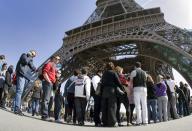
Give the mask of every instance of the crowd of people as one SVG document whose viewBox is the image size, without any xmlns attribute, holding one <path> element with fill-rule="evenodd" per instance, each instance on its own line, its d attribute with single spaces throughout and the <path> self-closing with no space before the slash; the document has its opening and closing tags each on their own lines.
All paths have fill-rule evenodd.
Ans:
<svg viewBox="0 0 192 131">
<path fill-rule="evenodd" d="M 11 106 L 15 114 L 20 115 L 24 115 L 22 111 L 22 103 L 21 98 L 25 89 L 27 84 L 31 81 L 34 72 L 39 74 L 38 80 L 35 81 L 32 89 L 30 98 L 31 104 L 31 110 L 32 116 L 37 116 L 41 115 L 41 119 L 45 121 L 49 121 L 50 117 L 54 117 L 55 121 L 62 124 L 63 119 L 68 123 L 72 123 L 81 126 L 85 125 L 86 118 L 85 117 L 88 111 L 95 124 L 96 127 L 111 127 L 122 126 L 122 122 L 120 110 L 122 104 L 124 105 L 126 112 L 126 118 L 127 126 L 136 125 L 134 126 L 146 125 L 152 123 L 163 122 L 174 119 L 178 119 L 182 117 L 190 115 L 190 91 L 188 85 L 180 81 L 180 86 L 177 86 L 169 74 L 160 74 L 156 76 L 154 80 L 150 74 L 148 74 L 143 70 L 140 62 L 135 62 L 134 69 L 129 75 L 125 75 L 122 67 L 116 66 L 111 62 L 107 63 L 104 70 L 98 70 L 94 75 L 89 76 L 90 73 L 88 69 L 84 67 L 81 69 L 75 69 L 73 74 L 66 82 L 64 89 L 64 93 L 62 93 L 61 85 L 62 83 L 61 79 L 62 75 L 61 71 L 57 69 L 57 65 L 60 61 L 60 56 L 52 56 L 48 62 L 44 64 L 40 72 L 34 65 L 33 60 L 37 55 L 36 51 L 33 50 L 22 54 L 16 66 L 15 73 L 13 64 L 8 67 L 4 55 L 0 55 L 0 107 L 6 109 L 11 101 L 12 102 Z M 8 98 L 10 91 L 14 86 L 15 84 L 15 93 L 13 99 Z M 94 101 L 94 106 L 89 108 L 89 103 L 92 98 Z M 61 113 L 63 108 L 65 108 L 65 114 Z M 52 106 L 55 112 L 51 113 L 51 111 Z M 136 115 L 134 116 L 134 111 L 135 109 Z M 136 121 L 133 120 L 136 116 Z"/>
</svg>

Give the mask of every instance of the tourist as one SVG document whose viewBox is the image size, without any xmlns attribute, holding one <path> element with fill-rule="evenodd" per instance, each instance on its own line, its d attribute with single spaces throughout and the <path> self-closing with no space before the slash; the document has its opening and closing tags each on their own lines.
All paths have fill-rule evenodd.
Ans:
<svg viewBox="0 0 192 131">
<path fill-rule="evenodd" d="M 4 85 L 3 90 L 3 94 L 2 101 L 0 101 L 0 106 L 5 109 L 6 109 L 7 98 L 8 96 L 9 90 L 12 86 L 12 78 L 11 77 L 13 73 L 13 65 L 10 65 L 7 70 L 6 72 Z"/>
<path fill-rule="evenodd" d="M 76 112 L 78 123 L 79 126 L 83 126 L 84 125 L 85 115 L 86 107 L 88 100 L 89 102 L 90 96 L 91 81 L 90 78 L 86 75 L 88 74 L 88 70 L 85 68 L 83 68 L 81 72 L 82 74 L 78 76 L 78 77 L 75 81 L 75 106 Z"/>
<path fill-rule="evenodd" d="M 94 119 L 95 125 L 96 127 L 100 127 L 101 125 L 101 120 L 100 116 L 101 110 L 101 92 L 99 91 L 102 91 L 98 88 L 101 88 L 101 84 L 99 83 L 101 83 L 102 71 L 100 70 L 98 70 L 96 74 L 97 75 L 94 75 L 92 79 L 92 83 L 93 89 L 92 89 L 94 93 L 92 94 L 94 99 Z"/>
<path fill-rule="evenodd" d="M 7 68 L 7 64 L 5 62 L 2 66 L 1 70 L 0 71 L 0 103 L 1 101 L 0 105 L 2 106 L 2 102 L 4 91 L 4 86 L 6 75 Z"/>
<path fill-rule="evenodd" d="M 146 81 L 147 87 L 147 99 L 148 115 L 148 122 L 150 125 L 150 121 L 152 117 L 153 122 L 156 123 L 157 121 L 157 98 L 155 94 L 155 91 L 154 82 L 151 76 L 149 75 L 147 75 L 147 83 Z"/>
<path fill-rule="evenodd" d="M 179 89 L 181 89 L 176 92 L 180 92 L 178 93 L 182 96 L 180 98 L 180 95 L 178 99 L 179 101 L 179 111 L 180 113 L 179 114 L 182 118 L 182 116 L 186 116 L 189 115 L 189 111 L 188 102 L 187 97 L 188 99 L 187 94 L 187 90 L 183 82 L 180 82 L 180 86 Z"/>
<path fill-rule="evenodd" d="M 124 95 L 117 95 L 117 110 L 116 114 L 117 118 L 118 126 L 122 126 L 121 124 L 120 113 L 121 103 L 123 104 L 126 110 L 127 124 L 127 126 L 130 126 L 131 125 L 129 119 L 130 121 L 129 116 L 129 103 L 127 93 L 122 94 Z M 119 66 L 118 65 L 115 69 L 119 77 L 121 83 L 124 88 L 124 91 L 127 90 L 128 83 L 127 79 L 126 79 L 124 74 L 123 73 L 123 68 Z"/>
<path fill-rule="evenodd" d="M 118 90 L 117 87 L 119 87 L 123 88 L 120 81 L 118 76 L 116 72 L 114 70 L 115 67 L 113 63 L 112 62 L 108 62 L 106 66 L 106 70 L 103 75 L 101 81 L 101 85 L 102 99 L 101 103 L 102 111 L 102 118 L 103 126 L 108 127 L 112 127 L 116 126 L 117 118 L 116 119 L 117 103 L 117 96 L 116 98 L 117 90 Z M 118 92 L 122 94 L 124 94 L 124 92 L 120 90 Z"/>
<path fill-rule="evenodd" d="M 76 118 L 75 103 L 75 95 L 74 97 L 75 89 L 75 81 L 78 77 L 80 74 L 80 70 L 76 69 L 75 69 L 73 73 L 73 77 L 72 75 L 67 81 L 64 88 L 64 96 L 68 104 L 68 106 L 64 108 L 68 108 L 66 112 L 64 112 L 68 115 L 66 119 L 67 123 L 70 123 L 72 118 L 73 118 L 73 124 L 76 124 Z"/>
<path fill-rule="evenodd" d="M 23 115 L 22 111 L 21 110 L 21 97 L 23 93 L 24 87 L 27 81 L 28 83 L 32 78 L 31 79 L 32 75 L 32 72 L 36 71 L 36 69 L 33 63 L 33 58 L 36 57 L 36 52 L 32 50 L 31 52 L 30 50 L 27 54 L 23 53 L 20 58 L 17 64 L 16 69 L 16 76 L 17 80 L 16 87 L 15 104 L 14 113 L 19 115 Z"/>
<path fill-rule="evenodd" d="M 184 85 L 183 86 L 183 82 L 180 82 L 180 86 L 176 86 L 176 91 L 178 98 L 177 97 L 178 103 L 178 108 L 177 108 L 179 116 L 182 118 L 184 115 L 184 109 L 186 113 L 186 109 L 185 106 L 186 100 L 185 95 L 182 89 Z"/>
<path fill-rule="evenodd" d="M 56 64 L 58 64 L 60 59 L 60 57 L 58 56 L 52 56 L 50 60 L 47 64 L 44 65 L 42 73 L 44 78 L 42 82 L 43 88 L 43 94 L 41 110 L 42 110 L 42 120 L 47 120 L 45 121 L 49 120 L 48 107 L 51 95 L 51 93 L 53 89 L 53 85 L 56 81 Z"/>
<path fill-rule="evenodd" d="M 57 79 L 55 84 L 54 85 L 55 96 L 54 99 L 54 112 L 55 122 L 60 123 L 62 123 L 61 118 L 61 110 L 63 106 L 64 108 L 64 98 L 61 91 L 61 84 L 62 84 L 60 79 L 61 75 L 61 71 L 57 71 L 57 76 L 56 74 L 57 78 L 56 76 Z"/>
<path fill-rule="evenodd" d="M 37 115 L 38 117 L 39 113 L 39 106 L 40 100 L 42 96 L 42 85 L 40 80 L 36 80 L 34 83 L 33 91 L 32 98 L 32 116 Z"/>
<path fill-rule="evenodd" d="M 175 84 L 174 80 L 171 79 L 170 75 L 167 75 L 166 78 L 165 83 L 167 87 L 167 90 L 171 90 L 167 92 L 168 98 L 168 116 L 169 120 L 171 118 L 171 114 L 172 114 L 172 118 L 174 119 L 178 119 L 178 117 L 176 105 L 176 95 L 175 88 Z"/>
<path fill-rule="evenodd" d="M 185 83 L 184 86 L 186 88 L 183 88 L 184 93 L 186 98 L 186 102 L 188 110 L 188 113 L 185 115 L 190 115 L 190 109 L 189 108 L 191 100 L 190 90 L 188 84 Z"/>
<path fill-rule="evenodd" d="M 168 101 L 167 92 L 166 94 L 167 88 L 163 80 L 163 77 L 160 75 L 158 75 L 157 78 L 157 82 L 155 86 L 155 93 L 157 97 L 158 105 L 159 116 L 159 120 L 160 122 L 165 121 L 169 120 L 168 119 L 167 109 Z"/>
<path fill-rule="evenodd" d="M 130 80 L 130 75 L 127 80 L 128 80 L 128 88 L 127 89 L 129 90 L 125 90 L 127 93 L 129 102 L 130 112 L 129 122 L 130 122 L 132 126 L 133 124 L 133 114 L 135 107 L 134 101 L 133 88 L 132 82 Z"/>
<path fill-rule="evenodd" d="M 136 111 L 137 118 L 136 122 L 136 126 L 140 126 L 141 124 L 146 125 L 148 124 L 148 119 L 147 102 L 147 89 L 146 84 L 147 76 L 145 72 L 141 69 L 141 64 L 140 62 L 136 62 L 135 66 L 135 70 L 131 72 L 131 80 L 133 84 L 134 92 L 134 99 Z"/>
<path fill-rule="evenodd" d="M 1 71 L 3 64 L 7 63 L 5 61 L 5 56 L 4 55 L 0 55 L 0 71 Z"/>
</svg>

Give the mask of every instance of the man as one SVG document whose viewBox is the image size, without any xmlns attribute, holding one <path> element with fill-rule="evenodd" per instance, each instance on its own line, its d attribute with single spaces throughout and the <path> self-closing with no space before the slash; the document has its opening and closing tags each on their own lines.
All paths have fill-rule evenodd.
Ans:
<svg viewBox="0 0 192 131">
<path fill-rule="evenodd" d="M 67 112 L 68 114 L 67 119 L 67 123 L 71 122 L 72 116 L 72 111 L 73 113 L 73 124 L 77 123 L 76 122 L 76 118 L 75 103 L 75 95 L 74 97 L 75 89 L 75 81 L 78 77 L 80 74 L 80 70 L 76 69 L 74 71 L 74 75 L 69 78 L 66 83 L 65 86 L 64 96 L 68 103 L 68 112 Z"/>
<path fill-rule="evenodd" d="M 136 110 L 137 119 L 136 121 L 136 125 L 139 126 L 143 123 L 145 125 L 149 124 L 148 123 L 147 100 L 147 91 L 146 84 L 147 76 L 145 72 L 141 69 L 141 64 L 140 62 L 136 62 L 135 67 L 135 71 L 134 69 L 131 73 L 131 80 L 133 84 L 134 92 L 134 98 Z"/>
<path fill-rule="evenodd" d="M 170 93 L 169 92 L 168 96 L 169 94 L 168 99 L 169 97 L 168 102 L 168 114 L 169 120 L 171 117 L 171 113 L 172 111 L 172 115 L 173 119 L 178 119 L 178 117 L 176 105 L 176 97 L 175 88 L 175 84 L 174 79 L 173 81 L 169 75 L 167 75 L 166 78 L 165 83 L 167 87 L 168 89 L 169 87 Z"/>
<path fill-rule="evenodd" d="M 60 58 L 59 56 L 52 56 L 50 60 L 47 64 L 45 64 L 42 70 L 43 75 L 43 79 L 44 78 L 42 82 L 43 90 L 42 107 L 41 106 L 42 110 L 42 120 L 46 120 L 45 121 L 49 120 L 48 109 L 49 102 L 50 100 L 51 94 L 53 87 L 53 85 L 56 81 L 56 75 L 57 69 L 56 71 L 56 66 L 59 62 Z"/>
<path fill-rule="evenodd" d="M 85 116 L 86 107 L 88 99 L 89 101 L 90 95 L 91 81 L 89 77 L 87 76 L 88 72 L 87 69 L 83 68 L 82 71 L 82 75 L 78 76 L 77 80 L 75 82 L 75 103 L 76 113 L 78 121 L 78 125 L 81 126 L 85 125 L 84 124 Z"/>
<path fill-rule="evenodd" d="M 96 93 L 96 91 L 100 90 L 97 88 L 100 88 L 99 85 L 100 87 L 99 83 L 101 82 L 102 72 L 101 70 L 98 70 L 95 76 L 93 76 L 92 80 L 92 84 L 94 92 L 93 96 L 94 98 L 94 118 L 95 126 L 97 127 L 101 126 L 100 111 L 101 113 L 101 95 Z"/>
<path fill-rule="evenodd" d="M 25 84 L 31 80 L 32 72 L 36 71 L 36 68 L 33 63 L 33 58 L 35 58 L 37 53 L 35 52 L 37 51 L 32 50 L 27 53 L 28 54 L 23 53 L 20 58 L 17 64 L 16 69 L 16 74 L 17 78 L 16 76 L 17 81 L 16 86 L 15 105 L 14 109 L 14 113 L 19 115 L 23 115 L 21 109 L 21 96 L 22 96 Z"/>
</svg>

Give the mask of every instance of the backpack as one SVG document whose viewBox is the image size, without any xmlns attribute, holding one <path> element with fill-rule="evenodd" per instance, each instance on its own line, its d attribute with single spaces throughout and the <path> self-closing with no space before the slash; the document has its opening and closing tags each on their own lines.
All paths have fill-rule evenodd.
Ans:
<svg viewBox="0 0 192 131">
<path fill-rule="evenodd" d="M 93 86 L 93 83 L 91 81 L 91 89 L 90 94 L 91 96 L 95 96 L 95 90 Z"/>
<path fill-rule="evenodd" d="M 93 86 L 93 83 L 91 81 L 91 96 L 100 95 L 101 95 L 101 82 L 99 82 L 97 87 L 96 92 Z"/>
<path fill-rule="evenodd" d="M 15 74 L 14 72 L 12 79 L 12 84 L 15 85 L 17 84 L 16 72 Z"/>
</svg>

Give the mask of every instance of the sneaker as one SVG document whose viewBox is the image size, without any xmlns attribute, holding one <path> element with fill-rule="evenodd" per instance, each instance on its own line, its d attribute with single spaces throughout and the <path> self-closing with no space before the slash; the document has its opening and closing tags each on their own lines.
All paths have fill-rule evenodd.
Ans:
<svg viewBox="0 0 192 131">
<path fill-rule="evenodd" d="M 41 119 L 44 121 L 50 121 L 50 118 L 48 117 L 42 117 Z"/>
<path fill-rule="evenodd" d="M 85 124 L 83 122 L 79 122 L 78 124 L 79 126 L 83 126 Z"/>
<path fill-rule="evenodd" d="M 59 119 L 54 121 L 57 123 L 64 123 Z"/>
<path fill-rule="evenodd" d="M 132 124 L 131 123 L 127 123 L 127 126 L 132 126 Z"/>
</svg>

